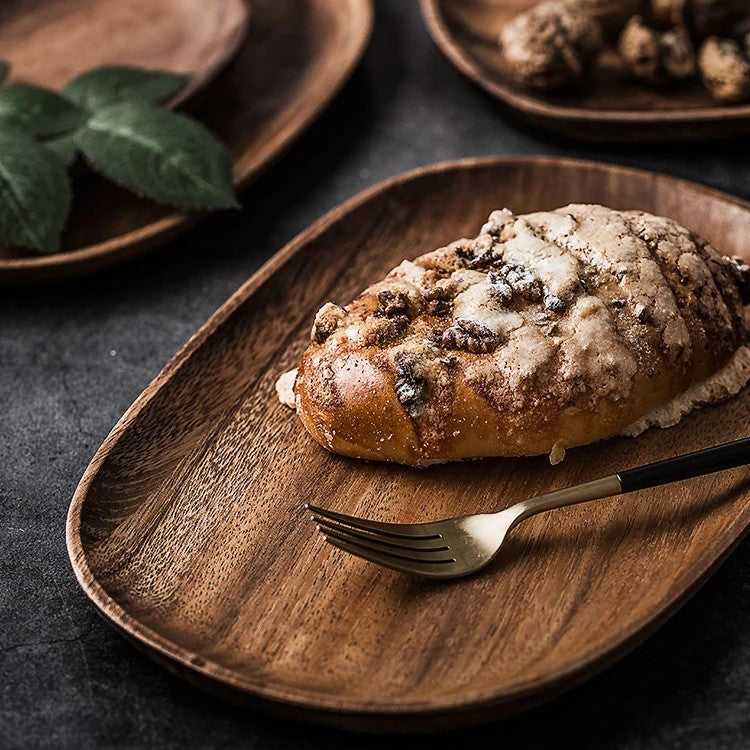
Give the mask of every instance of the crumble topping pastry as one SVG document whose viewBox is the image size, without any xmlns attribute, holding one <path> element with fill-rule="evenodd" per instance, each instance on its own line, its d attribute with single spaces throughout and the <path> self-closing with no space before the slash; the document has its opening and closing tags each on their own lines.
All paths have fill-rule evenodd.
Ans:
<svg viewBox="0 0 750 750">
<path fill-rule="evenodd" d="M 400 265 L 345 307 L 329 302 L 317 313 L 295 385 L 298 413 L 310 433 L 327 448 L 349 455 L 420 465 L 448 460 L 493 455 L 528 455 L 561 450 L 615 434 L 721 369 L 745 342 L 743 307 L 750 295 L 750 270 L 741 260 L 724 257 L 701 238 L 671 220 L 636 211 L 618 211 L 596 205 L 571 205 L 555 210 L 516 216 L 506 209 L 494 211 L 475 239 L 462 239 Z"/>
</svg>

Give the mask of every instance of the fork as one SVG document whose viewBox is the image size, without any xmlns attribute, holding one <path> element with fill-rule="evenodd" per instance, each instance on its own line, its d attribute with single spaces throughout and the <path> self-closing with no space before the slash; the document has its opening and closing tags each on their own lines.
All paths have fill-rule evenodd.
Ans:
<svg viewBox="0 0 750 750">
<path fill-rule="evenodd" d="M 649 488 L 750 464 L 750 437 L 703 450 L 656 462 L 525 500 L 499 512 L 455 517 L 434 522 L 410 524 L 383 523 L 327 510 L 309 504 L 305 505 L 326 541 L 332 545 L 364 559 L 402 572 L 435 579 L 457 578 L 473 573 L 489 564 L 499 551 L 510 530 L 526 519 L 539 513 L 562 507 Z"/>
</svg>

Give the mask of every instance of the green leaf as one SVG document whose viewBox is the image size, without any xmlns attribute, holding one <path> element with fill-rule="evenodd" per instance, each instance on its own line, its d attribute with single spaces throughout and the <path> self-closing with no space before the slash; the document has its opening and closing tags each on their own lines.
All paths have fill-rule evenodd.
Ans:
<svg viewBox="0 0 750 750">
<path fill-rule="evenodd" d="M 6 79 L 9 73 L 11 68 L 10 63 L 4 60 L 0 60 L 0 84 Z"/>
<path fill-rule="evenodd" d="M 60 236 L 69 212 L 71 196 L 65 168 L 58 158 L 28 135 L 17 131 L 0 132 L 0 242 L 33 249 L 46 253 L 56 251 L 59 247 Z"/>
<path fill-rule="evenodd" d="M 15 120 L 4 117 L 0 114 L 0 132 L 5 133 L 19 133 L 27 135 L 30 135 L 29 131 L 20 123 Z"/>
<path fill-rule="evenodd" d="M 77 154 L 77 131 L 72 132 L 57 136 L 48 140 L 43 141 L 43 145 L 57 155 L 57 156 L 66 167 L 72 164 Z"/>
<path fill-rule="evenodd" d="M 160 103 L 167 100 L 184 86 L 191 77 L 187 75 L 131 67 L 115 66 L 104 66 L 84 72 L 66 84 L 62 91 L 68 98 L 91 111 L 95 111 L 109 105 L 126 101 L 141 101 L 151 103 Z"/>
<path fill-rule="evenodd" d="M 189 209 L 209 209 L 237 207 L 232 187 L 231 163 L 223 147 L 208 130 L 190 118 L 168 111 L 155 109 L 139 101 L 109 106 L 95 113 L 77 135 L 78 146 L 94 169 L 118 184 L 158 202 Z"/>
<path fill-rule="evenodd" d="M 79 127 L 86 119 L 88 115 L 85 111 L 61 96 L 49 90 L 26 84 L 14 84 L 0 89 L 0 119 L 13 120 L 33 134 L 42 136 L 62 133 Z"/>
</svg>

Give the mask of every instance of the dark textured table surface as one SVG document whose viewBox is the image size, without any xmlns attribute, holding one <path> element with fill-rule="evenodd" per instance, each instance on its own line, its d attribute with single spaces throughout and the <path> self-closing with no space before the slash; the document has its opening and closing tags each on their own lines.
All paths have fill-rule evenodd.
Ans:
<svg viewBox="0 0 750 750">
<path fill-rule="evenodd" d="M 374 36 L 361 66 L 330 109 L 263 178 L 242 195 L 244 211 L 214 217 L 184 237 L 138 261 L 95 278 L 50 287 L 0 292 L 0 747 L 249 747 L 258 749 L 379 747 L 383 740 L 298 725 L 237 709 L 198 692 L 151 663 L 98 618 L 74 580 L 65 550 L 64 523 L 70 497 L 91 456 L 121 414 L 191 334 L 266 259 L 319 216 L 358 191 L 393 174 L 422 164 L 469 155 L 519 153 L 565 154 L 650 168 L 687 177 L 750 199 L 750 150 L 744 142 L 648 147 L 608 147 L 579 145 L 532 132 L 511 120 L 495 101 L 468 83 L 443 58 L 426 35 L 415 2 L 378 1 Z M 550 704 L 507 721 L 452 735 L 406 739 L 403 746 L 426 748 L 478 742 L 492 747 L 591 746 L 621 748 L 730 748 L 750 745 L 750 543 L 744 542 L 690 603 L 643 645 L 606 672 Z"/>
</svg>

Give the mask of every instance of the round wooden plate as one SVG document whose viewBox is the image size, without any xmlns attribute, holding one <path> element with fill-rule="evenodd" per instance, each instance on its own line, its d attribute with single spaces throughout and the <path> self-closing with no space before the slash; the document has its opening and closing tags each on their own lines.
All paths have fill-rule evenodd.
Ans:
<svg viewBox="0 0 750 750">
<path fill-rule="evenodd" d="M 253 179 L 299 135 L 325 107 L 348 78 L 365 50 L 372 23 L 371 0 L 252 0 L 252 18 L 247 39 L 232 65 L 205 91 L 192 114 L 210 128 L 228 148 L 233 163 L 235 187 L 240 188 Z M 63 240 L 63 252 L 40 256 L 13 248 L 0 247 L 0 283 L 35 282 L 91 272 L 126 260 L 168 240 L 201 218 L 202 214 L 182 214 L 134 196 L 89 172 L 75 177 L 73 209 Z M 205 8 L 211 3 L 195 3 L 196 7 Z"/>
<path fill-rule="evenodd" d="M 343 303 L 402 260 L 475 233 L 493 208 L 508 206 L 519 212 L 552 208 L 572 201 L 597 202 L 667 215 L 702 233 L 725 252 L 748 255 L 746 236 L 750 204 L 667 176 L 593 163 L 528 157 L 475 159 L 434 166 L 396 177 L 346 202 L 294 239 L 219 309 L 135 402 L 97 452 L 73 497 L 67 524 L 67 546 L 78 581 L 102 614 L 149 655 L 190 681 L 230 699 L 283 714 L 356 729 L 425 730 L 486 720 L 543 701 L 603 668 L 644 638 L 691 594 L 747 530 L 750 520 L 748 472 L 740 470 L 539 515 L 516 529 L 495 563 L 475 578 L 430 583 L 383 569 L 326 546 L 302 509 L 305 501 L 382 520 L 409 522 L 504 508 L 525 497 L 748 434 L 750 389 L 725 404 L 694 413 L 676 427 L 571 450 L 562 464 L 551 468 L 546 457 L 487 460 L 417 469 L 347 459 L 327 453 L 309 438 L 294 414 L 279 404 L 273 386 L 278 375 L 295 366 L 308 341 L 313 313 L 327 300 Z"/>
<path fill-rule="evenodd" d="M 47 0 L 42 4 L 25 0 L 5 0 L 0 11 L 0 48 L 3 58 L 12 64 L 11 81 L 18 80 L 58 90 L 78 73 L 103 64 L 130 65 L 191 74 L 191 80 L 169 103 L 176 104 L 186 100 L 207 84 L 239 50 L 247 32 L 249 7 L 245 0 L 158 0 Z"/>
<path fill-rule="evenodd" d="M 517 86 L 506 74 L 500 62 L 497 39 L 502 24 L 537 0 L 421 0 L 423 15 L 430 35 L 451 63 L 469 78 L 510 107 L 528 121 L 559 134 L 585 140 L 634 142 L 688 140 L 726 137 L 750 133 L 750 104 L 720 106 L 712 101 L 700 83 L 695 82 L 665 90 L 647 88 L 628 76 L 613 49 L 604 53 L 600 66 L 577 88 L 566 93 L 542 94 Z"/>
</svg>

